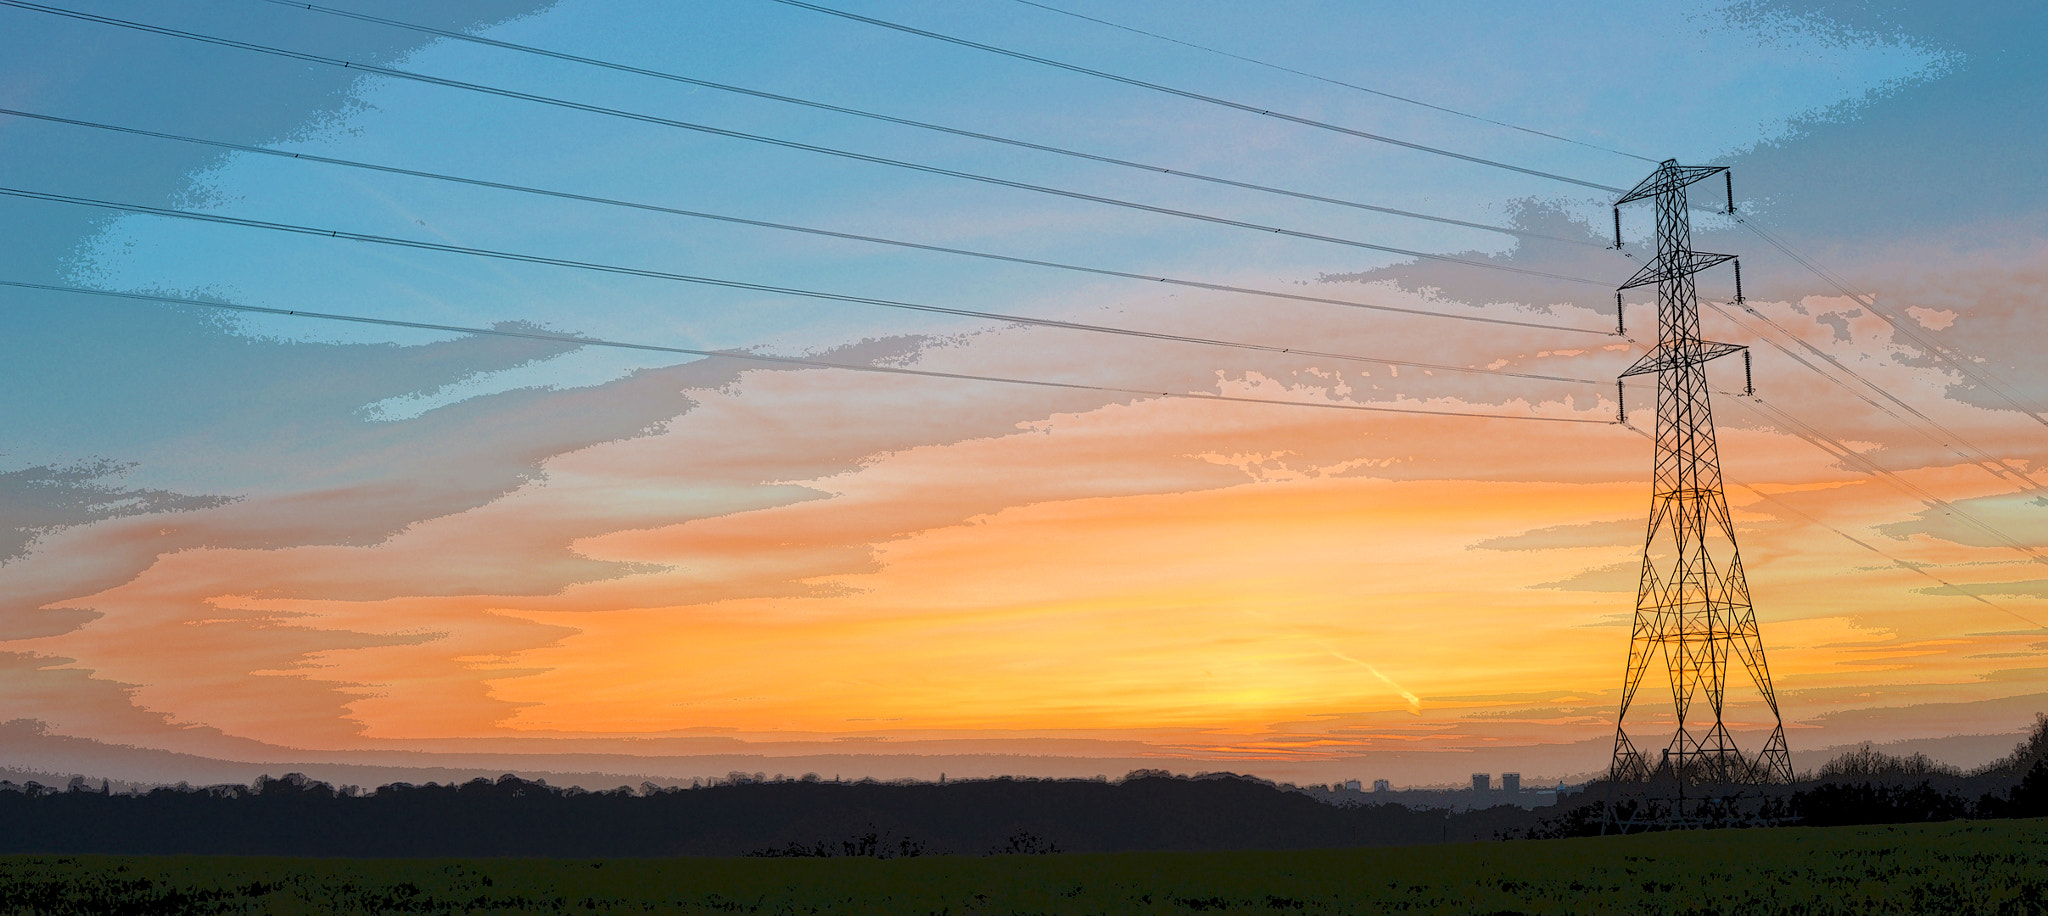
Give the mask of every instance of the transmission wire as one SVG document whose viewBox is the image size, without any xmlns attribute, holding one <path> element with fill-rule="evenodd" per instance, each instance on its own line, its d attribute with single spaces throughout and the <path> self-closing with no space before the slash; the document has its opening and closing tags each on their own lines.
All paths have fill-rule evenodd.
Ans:
<svg viewBox="0 0 2048 916">
<path fill-rule="evenodd" d="M 1725 216 L 1763 240 L 1789 259 L 1887 323 L 1896 332 L 1961 375 L 1983 387 L 2014 410 L 2048 427 L 2048 419 L 2038 408 L 2030 407 L 2002 381 L 1969 363 L 1950 354 L 1946 348 L 1923 336 L 1905 319 L 1877 303 L 1874 297 L 1852 291 L 1844 280 L 1813 260 L 1803 255 L 1771 231 L 1745 217 L 1711 207 L 1689 206 L 1702 213 Z M 1867 385 L 1873 384 L 1843 365 L 1844 370 Z M 1623 256 L 1633 259 L 1633 254 L 1622 252 Z"/>
<path fill-rule="evenodd" d="M 1889 392 L 1745 303 L 1736 303 L 1745 311 L 1763 322 L 1810 353 L 1861 382 L 1869 389 L 1908 412 L 1941 436 L 1932 435 L 1925 429 L 1918 430 L 1923 436 L 1949 450 L 1961 458 L 1999 478 L 2015 477 L 2024 482 L 2027 490 L 2040 491 L 2042 486 L 2023 471 L 2013 467 Z M 1721 304 L 1703 299 L 1702 302 L 1755 338 L 1764 342 L 1796 362 L 1907 427 L 1915 427 L 1915 423 L 1850 387 L 1847 383 L 1755 331 Z M 1973 455 L 1951 443 L 1958 443 L 1977 453 Z"/>
<path fill-rule="evenodd" d="M 2037 621 L 1976 594 L 1970 593 L 1940 577 L 1929 572 L 1921 566 L 1898 559 L 1858 538 L 1817 519 L 1746 483 L 1731 479 L 1727 480 L 1789 513 L 1825 529 L 1878 556 L 1898 567 L 1928 578 L 1950 589 L 1958 596 L 1967 598 L 2011 616 L 2037 628 L 2048 629 Z M 1654 442 L 1653 435 L 1633 426 L 1627 426 L 1630 430 Z"/>
<path fill-rule="evenodd" d="M 1256 344 L 1042 318 L 1038 318 L 683 274 L 546 256 L 478 248 L 180 210 L 0 187 L 0 195 L 103 208 L 160 216 L 458 254 L 797 297 L 860 304 L 1017 324 L 1290 355 L 1483 374 L 1510 374 L 1525 378 L 1585 384 L 1604 384 L 1593 380 L 1522 373 L 1507 373 L 1494 369 L 1404 362 L 1305 349 Z"/>
<path fill-rule="evenodd" d="M 1836 439 L 1801 421 L 1753 394 L 1714 389 L 1714 393 L 1720 394 L 1761 412 L 1767 412 L 1778 419 L 1778 429 L 1801 439 L 1837 460 L 1851 462 L 1865 468 L 1865 473 L 1887 480 L 1903 492 L 1919 497 L 1928 505 L 1960 517 L 2014 549 L 2026 554 L 2035 562 L 2048 564 L 2048 557 L 1987 522 L 1911 483 L 1895 472 L 1883 467 Z M 1806 366 L 1798 357 L 1773 342 L 1765 340 L 1786 355 Z M 1982 467 L 1996 477 L 2000 476 L 1992 468 Z M 1822 371 L 1823 378 L 1839 382 Z M 1866 402 L 1883 409 L 1866 398 Z M 1629 425 L 1624 418 L 1620 425 Z"/>
<path fill-rule="evenodd" d="M 785 357 L 738 350 L 706 350 L 496 328 L 469 327 L 245 305 L 121 291 L 55 285 L 0 279 L 0 286 L 36 290 L 82 294 L 253 313 L 433 331 L 514 338 L 586 346 L 603 347 L 895 375 L 1010 384 L 1048 388 L 1179 399 L 1438 416 L 1543 421 L 1611 425 L 1611 421 L 1569 417 L 1487 414 L 1330 402 L 1287 401 L 1195 392 L 1164 392 L 1141 389 L 851 363 L 841 363 L 805 357 Z"/>
<path fill-rule="evenodd" d="M 1889 481 L 1901 490 L 1924 500 L 1925 504 L 1966 521 L 2037 563 L 2048 565 L 2048 558 L 2032 547 L 2015 539 L 1950 502 L 1937 497 L 1837 440 L 1758 398 L 1753 397 L 1738 401 L 1777 418 L 1781 424 L 1789 424 L 1797 428 L 1790 431 L 1839 459 L 1845 459 L 1860 465 L 1868 471 Z"/>
<path fill-rule="evenodd" d="M 1598 242 L 1464 220 L 1224 178 L 889 115 L 711 81 L 626 64 L 484 37 L 468 33 L 291 0 L 262 0 L 274 4 L 504 49 L 767 100 L 1090 161 L 1309 201 L 1521 237 L 1598 247 Z"/>
<path fill-rule="evenodd" d="M 1853 292 L 1840 279 L 1797 252 L 1772 233 L 1738 215 L 1734 220 L 1849 298 L 1868 309 L 1899 333 L 1960 374 L 1976 382 L 2003 400 L 2015 410 L 2048 427 L 2048 417 L 2021 402 L 2018 397 L 2005 389 L 2004 385 L 1966 362 L 1951 355 L 1943 348 L 1914 331 L 1902 318 L 1877 305 L 1874 298 Z"/>
<path fill-rule="evenodd" d="M 1223 292 L 1428 317 L 1538 329 L 1615 336 L 1611 331 L 1515 320 L 1486 316 L 1439 312 L 1143 274 L 822 229 L 527 186 L 214 140 L 2 108 L 0 114 L 243 152 L 590 203 L 887 246 Z"/>
<path fill-rule="evenodd" d="M 1372 141 L 1617 194 L 1626 193 L 1624 189 L 1403 140 L 1264 108 L 1063 62 L 798 0 L 770 0 L 778 3 L 1026 61 L 1150 90 Z"/>
<path fill-rule="evenodd" d="M 1423 257 L 1568 281 L 1595 283 L 1578 277 L 1565 277 L 1521 269 L 1297 233 L 1287 233 L 1285 230 L 1039 187 L 908 163 L 902 163 L 843 151 L 766 138 L 613 110 L 599 108 L 582 104 L 403 72 L 391 69 L 374 67 L 196 34 L 161 28 L 11 0 L 0 0 L 0 4 L 339 66 L 350 69 L 358 69 L 395 77 L 420 80 L 449 87 L 471 89 L 525 100 L 553 104 L 613 116 L 625 117 L 737 138 L 761 141 L 816 152 L 848 157 L 1055 194 L 1079 197 L 1080 199 L 1134 207 L 1164 214 L 1197 218 L 1243 227 L 1292 234 L 1300 237 L 1336 242 L 1341 244 L 1352 244 L 1412 257 Z M 1439 366 L 1317 352 L 1262 346 L 983 313 L 839 295 L 805 291 L 705 278 L 699 278 L 589 263 L 271 223 L 236 218 L 149 208 L 0 188 L 0 193 L 43 200 L 68 202 L 68 203 L 81 203 L 106 207 L 162 215 L 173 216 L 365 241 L 795 295 L 925 310 L 1005 321 L 1104 332 L 1260 350 L 1456 371 L 1489 372 L 1469 367 Z M 506 331 L 501 329 L 484 329 L 277 309 L 119 292 L 114 291 L 44 285 L 7 280 L 0 280 L 0 285 L 88 294 L 339 321 L 352 322 L 491 336 L 505 336 L 505 337 L 516 337 L 536 340 L 544 340 L 585 346 L 605 346 L 710 357 L 725 357 L 856 371 L 893 373 L 903 375 L 915 375 L 929 377 L 1011 383 L 1091 391 L 1102 391 L 1102 392 L 1115 392 L 1115 393 L 1139 394 L 1144 396 L 1152 396 L 1155 393 L 1135 389 L 948 373 L 859 364 L 840 364 L 806 358 L 795 358 L 795 357 L 781 357 L 739 351 L 706 351 L 561 335 Z M 300 3 L 290 3 L 288 0 L 268 0 L 290 6 L 300 6 L 313 11 L 330 12 L 335 14 L 370 20 L 525 51 L 706 86 L 714 88 L 971 137 L 1228 185 L 1375 211 L 1493 231 L 1550 238 L 1536 233 L 1525 233 L 1518 230 L 1467 222 L 1237 182 L 780 96 L 750 91 L 750 90 L 712 84 L 670 74 L 655 72 L 491 40 L 483 38 L 318 7 Z M 794 0 L 775 0 L 777 2 L 1207 102 L 1472 162 L 1478 163 L 1607 191 L 1619 192 L 1618 189 L 1553 174 L 1438 149 L 1348 129 L 1045 59 Z M 1740 218 L 1736 220 L 1851 298 L 1865 305 L 1910 338 L 1927 350 L 1987 387 L 2028 415 L 2048 426 L 2048 420 L 2018 404 L 2002 389 L 1995 386 L 1987 379 L 1968 371 L 1942 350 L 1902 326 L 1902 323 L 1895 317 L 1884 312 L 1868 300 L 1851 292 L 1842 283 L 1799 255 L 1764 231 Z M 1161 36 L 1032 2 L 1032 0 L 1017 1 L 1054 12 L 1061 13 L 1296 74 L 1498 125 L 1616 154 L 1654 162 L 1646 158 L 1290 69 Z M 1159 392 L 1158 396 L 1284 405 L 1288 406 L 1387 411 L 1387 412 L 1399 412 L 1399 413 L 1411 413 L 1411 414 L 1430 414 L 1430 415 L 1444 415 L 1445 416 L 1468 416 L 1478 418 L 1549 420 L 1558 422 L 1601 423 L 1604 422 L 1577 418 L 1540 417 L 1531 415 L 1491 415 L 1491 414 L 1469 414 L 1469 413 L 1457 413 L 1457 412 L 1428 411 L 1370 406 L 1369 405 L 1277 401 L 1205 394 L 1194 394 L 1194 393 Z M 700 215 L 619 201 L 458 178 L 215 142 L 213 145 L 386 171 L 647 209 L 663 210 L 664 212 L 681 212 L 692 216 Z M 1762 399 L 1755 399 L 1755 405 L 1804 428 L 1806 432 L 1834 443 L 1841 455 L 1854 458 L 1898 483 L 1912 487 L 1889 470 L 1876 466 L 1832 439 L 1763 403 Z M 1941 507 L 1978 525 L 2000 539 L 2007 541 L 2013 547 L 2032 556 L 2037 562 L 2048 562 L 2048 559 L 1963 512 L 1949 503 L 1919 490 L 1921 495 L 1941 506 Z M 1914 569 L 1957 592 L 1962 593 L 1958 588 L 1924 571 L 1894 559 L 1853 537 L 1793 510 L 1794 514 L 1799 514 L 1802 517 L 1826 527 L 1854 543 L 1885 557 L 1903 568 Z M 143 131 L 66 120 L 57 118 L 46 119 L 200 143 L 212 142 Z M 2019 618 L 2035 626 L 2041 625 L 1972 594 L 1966 596 Z M 1521 375 L 1528 377 L 1560 381 L 1590 382 L 1582 379 L 1566 379 L 1557 377 Z M 1738 482 L 1748 490 L 1783 507 L 1784 504 L 1763 493 Z M 741 220 L 734 220 L 756 225 L 766 225 L 774 228 L 793 228 L 799 231 L 816 231 L 799 227 L 784 227 Z M 8 114 L 23 115 L 28 117 L 46 117 L 26 113 L 7 111 Z M 1915 410 L 1913 413 L 1940 429 L 1938 425 Z M 954 252 L 986 257 L 999 257 L 974 252 Z M 948 250 L 932 246 L 909 245 L 939 251 Z M 894 243 L 887 240 L 866 239 L 890 244 L 910 244 L 910 243 Z M 860 239 L 861 238 L 837 233 L 820 233 Z M 1820 374 L 1838 384 L 1842 384 L 1824 372 Z M 1047 263 L 1026 261 L 1022 259 L 1006 259 L 1007 260 L 1018 260 L 1024 263 Z M 1105 271 L 1119 276 L 1138 276 Z M 1864 382 L 1867 386 L 1872 384 L 1859 376 L 1857 377 Z M 1776 327 L 1775 323 L 1766 318 L 1764 320 Z M 720 220 L 717 216 L 701 215 Z M 1516 373 L 1497 373 L 1497 374 L 1520 375 Z M 1821 371 L 1801 361 L 1801 364 Z M 1559 241 L 1578 241 L 1558 238 Z M 1900 405 L 1909 410 L 1911 405 Z M 1165 280 L 1165 278 L 1147 278 L 1147 279 Z M 1828 360 L 1840 367 L 1833 359 Z M 1890 396 L 1879 388 L 1880 393 Z M 1441 317 L 1463 317 L 1446 315 Z M 1825 354 L 1817 354 L 1827 359 Z M 1635 431 L 1646 436 L 1640 430 Z M 1824 451 L 1831 451 L 1823 446 Z M 1435 313 L 1419 313 L 1419 314 L 1435 314 Z M 1899 419 L 1895 414 L 1893 414 L 1895 419 Z M 1340 304 L 1353 304 L 1353 303 L 1340 303 Z M 1060 265 L 1048 265 L 1048 266 L 1060 266 Z M 1549 327 L 1549 326 L 1538 326 L 1538 327 Z"/>
<path fill-rule="evenodd" d="M 1776 417 L 1780 428 L 1805 441 L 1840 461 L 1848 461 L 1862 466 L 1868 473 L 1885 479 L 1903 492 L 1923 498 L 1925 504 L 1961 518 L 2038 563 L 2048 564 L 2048 557 L 1954 504 L 1935 496 L 1835 439 L 1755 396 L 1722 391 L 1745 405 Z M 1744 310 L 1764 321 L 1779 333 L 1852 376 L 1938 430 L 1984 455 L 1984 460 L 1999 465 L 2038 489 L 2032 480 L 2023 473 L 2006 467 L 2003 462 L 1944 427 L 1792 333 L 1744 304 Z M 1841 380 L 1811 364 L 1775 342 L 1753 332 L 1751 334 L 1830 382 L 1858 397 L 1906 426 L 1914 425 L 1895 413 L 1850 388 Z M 2005 477 L 1998 470 L 1958 450 L 1956 454 L 1996 477 Z M 1742 322 L 1712 301 L 1701 300 L 1741 327 Z M 1632 254 L 1621 252 L 1624 257 L 1635 259 Z M 1621 425 L 1630 426 L 1624 418 Z"/>
<path fill-rule="evenodd" d="M 1575 145 L 1655 164 L 1659 160 L 1486 117 L 1400 95 L 1371 88 L 1156 33 L 1030 0 L 1014 0 L 1025 5 L 1240 61 L 1377 96 Z M 290 0 L 269 0 L 273 2 L 286 3 Z"/>
<path fill-rule="evenodd" d="M 1766 403 L 1762 398 L 1726 391 L 1717 391 L 1743 405 L 1776 418 L 1779 429 L 1805 441 L 1838 461 L 1848 461 L 1862 466 L 1868 474 L 1885 479 L 1902 492 L 1921 498 L 1924 504 L 1966 521 L 2037 563 L 2048 564 L 2048 557 L 1950 502 L 1937 497 L 1894 472 L 1877 464 L 1844 444 L 1780 409 Z M 1621 425 L 1647 437 L 1647 433 L 1623 421 Z"/>
<path fill-rule="evenodd" d="M 1776 418 L 1780 429 L 1793 434 L 1839 461 L 1847 460 L 1862 466 L 1869 473 L 1883 478 L 1902 491 L 1920 497 L 1926 504 L 1969 523 L 2038 563 L 2048 564 L 2048 557 L 1950 502 L 1943 500 L 1782 410 L 1753 395 L 1734 397 L 1738 402 Z M 1946 435 L 1985 456 L 1983 462 L 1950 446 L 1960 456 L 1997 477 L 2004 477 L 1999 469 L 2007 470 L 2037 490 L 2040 486 L 2027 476 L 1965 440 L 1900 399 L 1742 302 L 1743 309 L 1768 324 L 1771 328 L 1852 377 Z M 1993 608 L 2041 629 L 2048 629 L 2036 621 L 1961 588 L 1917 566 L 1899 560 L 1861 540 L 1801 512 L 1751 486 L 1733 480 L 1739 486 L 1899 566 L 1931 579 L 1956 594 Z M 1862 297 L 1850 292 L 1846 286 L 1763 230 L 1739 217 L 1734 219 L 1855 301 L 1863 303 L 1897 329 L 1901 325 Z M 1907 426 L 1914 425 L 1891 410 L 1848 387 L 1846 383 L 1770 339 L 1750 333 L 1793 360 Z M 1750 330 L 1740 320 L 1713 301 L 1705 303 L 1746 331 Z M 1620 424 L 1653 441 L 1654 437 L 1624 420 Z M 1623 256 L 1635 260 L 1633 255 L 1622 251 Z M 1906 336 L 1920 342 L 1909 330 Z"/>
<path fill-rule="evenodd" d="M 1900 560 L 1855 537 L 1792 507 L 1787 503 L 1744 483 L 1732 481 L 1751 493 L 1783 510 L 1830 531 L 1899 567 L 1926 577 L 1949 589 L 1955 594 L 1972 600 L 2014 617 L 2037 628 L 2048 629 L 2048 627 L 2024 615 L 1972 593 L 1964 591 L 1961 587 L 1929 572 L 1923 566 Z"/>
<path fill-rule="evenodd" d="M 2036 492 L 2042 487 L 2027 474 L 1935 420 L 1887 390 L 1745 303 L 1739 303 L 1744 311 L 1764 322 L 1781 336 L 1863 384 L 1866 388 L 1912 415 L 1940 435 L 1936 436 L 1923 427 L 1915 430 L 2003 482 L 2008 476 L 2016 477 Z M 1915 428 L 1916 424 L 1853 388 L 1845 382 L 1766 337 L 1755 332 L 1716 302 L 1702 298 L 1702 303 L 1710 307 L 1753 336 L 1817 375 L 1889 416 L 1905 427 Z M 1636 261 L 1634 254 L 1620 252 L 1623 257 Z"/>
<path fill-rule="evenodd" d="M 519 100 L 809 152 L 1158 214 L 1398 255 L 1596 286 L 1606 286 L 1606 282 L 1312 233 L 1016 181 L 823 146 L 765 136 L 523 92 L 353 62 L 37 4 L 18 0 L 0 0 L 0 5 L 19 8 L 189 40 Z"/>
</svg>

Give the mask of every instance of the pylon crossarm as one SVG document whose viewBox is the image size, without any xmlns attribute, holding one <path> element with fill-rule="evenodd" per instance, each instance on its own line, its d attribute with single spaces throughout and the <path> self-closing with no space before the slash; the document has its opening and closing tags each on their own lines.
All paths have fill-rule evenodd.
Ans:
<svg viewBox="0 0 2048 916">
<path fill-rule="evenodd" d="M 1719 264 L 1734 260 L 1734 255 L 1692 251 L 1684 251 L 1673 255 L 1660 254 L 1657 258 L 1645 264 L 1626 282 L 1616 289 L 1620 291 L 1675 279 L 1697 273 Z"/>
<path fill-rule="evenodd" d="M 1747 350 L 1745 345 L 1707 341 L 1698 341 L 1685 345 L 1675 345 L 1668 343 L 1660 343 L 1620 374 L 1620 378 L 1649 374 L 1701 364 L 1729 354 Z"/>
<path fill-rule="evenodd" d="M 1727 167 L 1677 166 L 1674 160 L 1666 160 L 1655 173 L 1638 184 L 1615 203 L 1617 207 L 1634 201 L 1648 198 L 1660 193 L 1674 191 L 1716 173 L 1728 171 Z"/>
</svg>

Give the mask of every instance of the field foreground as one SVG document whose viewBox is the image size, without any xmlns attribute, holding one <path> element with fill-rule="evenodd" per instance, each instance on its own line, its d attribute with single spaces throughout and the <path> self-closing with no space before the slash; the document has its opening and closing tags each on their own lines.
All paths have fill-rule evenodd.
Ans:
<svg viewBox="0 0 2048 916">
<path fill-rule="evenodd" d="M 535 859 L 303 859 L 258 857 L 0 856 L 0 914 L 424 913 L 929 914 L 1438 913 L 2048 914 L 2048 819 L 1855 827 L 1739 830 L 1385 849 L 904 858 L 539 860 Z"/>
</svg>

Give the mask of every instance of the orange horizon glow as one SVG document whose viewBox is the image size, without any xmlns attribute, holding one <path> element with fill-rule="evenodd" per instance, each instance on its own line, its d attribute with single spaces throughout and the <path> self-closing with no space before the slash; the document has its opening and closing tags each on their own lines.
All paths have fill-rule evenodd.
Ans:
<svg viewBox="0 0 2048 916">
<path fill-rule="evenodd" d="M 747 426 L 734 395 L 712 393 L 673 431 L 576 452 L 551 462 L 548 479 L 486 506 L 422 523 L 377 546 L 187 551 L 163 557 L 139 578 L 76 602 L 123 622 L 30 642 L 36 652 L 91 660 L 94 676 L 131 684 L 140 706 L 284 747 L 337 749 L 521 737 L 713 736 L 755 747 L 849 740 L 998 740 L 1013 748 L 1073 736 L 1133 746 L 1166 760 L 1333 760 L 1401 748 L 1570 743 L 1610 736 L 1647 494 L 1635 474 L 1649 447 L 1625 429 L 1482 421 L 1489 439 L 1466 439 L 1472 420 L 1322 417 L 1157 399 L 1057 415 L 1010 433 L 877 455 L 851 471 L 789 484 L 799 498 L 662 525 L 603 530 L 573 540 L 568 556 L 630 571 L 544 595 L 454 594 L 337 599 L 293 596 L 433 572 L 447 558 L 544 553 L 545 531 L 594 527 L 605 510 L 660 491 L 667 462 L 703 463 L 692 423 Z M 1766 648 L 1795 742 L 1826 713 L 1903 701 L 1967 702 L 2048 690 L 2048 676 L 1984 663 L 2034 638 L 1989 604 L 1913 592 L 1933 583 L 1816 524 L 1865 533 L 1911 510 L 1910 498 L 1827 466 L 1826 457 L 1788 435 L 1730 425 L 1720 439 Z M 1515 447 L 1567 472 L 1550 480 L 1389 479 L 1408 441 L 1434 449 Z M 166 650 L 220 654 L 219 634 L 242 631 L 249 659 L 265 656 L 263 633 L 356 634 L 293 663 L 245 668 L 266 690 L 253 696 L 244 677 L 196 678 Z M 1983 549 L 1924 538 L 1885 547 L 1914 561 L 1998 571 L 2014 565 Z M 1997 491 L 1966 467 L 1909 470 L 1906 479 L 1956 498 Z M 747 388 L 752 399 L 815 400 L 824 377 L 777 374 Z M 1770 722 L 1746 681 L 1731 676 L 1729 722 L 1740 731 Z M 1648 683 L 1629 720 L 1638 735 L 1669 728 L 1659 686 Z M 1059 472 L 1075 465 L 1109 470 L 1114 487 Z M 1232 441 L 1278 440 L 1288 449 L 1231 453 Z"/>
</svg>

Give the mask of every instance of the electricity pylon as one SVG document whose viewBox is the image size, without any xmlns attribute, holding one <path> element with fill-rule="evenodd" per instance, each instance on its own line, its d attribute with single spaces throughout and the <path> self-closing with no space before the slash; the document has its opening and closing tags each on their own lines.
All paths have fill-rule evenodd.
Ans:
<svg viewBox="0 0 2048 916">
<path fill-rule="evenodd" d="M 1683 792 L 1688 783 L 1716 784 L 1790 781 L 1792 775 L 1788 748 L 1723 488 L 1705 369 L 1707 361 L 1739 351 L 1748 357 L 1746 346 L 1702 340 L 1694 274 L 1735 258 L 1691 250 L 1686 187 L 1726 168 L 1684 167 L 1670 159 L 1615 203 L 1616 247 L 1620 248 L 1620 205 L 1652 197 L 1656 205 L 1657 253 L 1620 290 L 1656 284 L 1659 337 L 1655 347 L 1620 376 L 1655 374 L 1658 383 L 1653 492 L 1610 774 L 1616 783 L 1671 777 Z M 1637 751 L 1623 724 L 1645 672 L 1660 661 L 1668 671 L 1677 727 L 1656 764 Z M 1744 757 L 1722 720 L 1731 649 L 1776 718 L 1776 727 L 1756 759 Z M 1705 716 L 1694 716 L 1696 701 L 1705 699 L 1713 724 L 1701 731 Z M 1741 301 L 1740 269 L 1735 265 L 1736 300 Z M 1729 181 L 1729 211 L 1733 212 L 1732 177 Z"/>
</svg>

